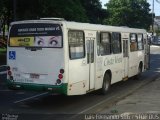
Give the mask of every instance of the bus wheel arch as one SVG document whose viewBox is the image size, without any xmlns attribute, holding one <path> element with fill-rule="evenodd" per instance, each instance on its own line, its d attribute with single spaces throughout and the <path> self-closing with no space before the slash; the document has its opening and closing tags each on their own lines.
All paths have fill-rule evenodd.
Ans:
<svg viewBox="0 0 160 120">
<path fill-rule="evenodd" d="M 109 91 L 111 83 L 112 75 L 111 70 L 107 70 L 104 75 L 103 80 L 101 91 L 102 94 L 104 95 Z"/>
</svg>

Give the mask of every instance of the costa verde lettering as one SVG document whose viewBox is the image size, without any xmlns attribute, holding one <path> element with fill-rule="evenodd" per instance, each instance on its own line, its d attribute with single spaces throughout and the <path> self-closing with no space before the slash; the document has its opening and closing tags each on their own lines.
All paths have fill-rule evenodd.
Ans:
<svg viewBox="0 0 160 120">
<path fill-rule="evenodd" d="M 123 62 L 122 61 L 122 57 L 114 56 L 116 57 L 110 58 L 105 58 L 104 63 L 105 67 L 107 65 L 111 65 L 119 63 Z"/>
</svg>

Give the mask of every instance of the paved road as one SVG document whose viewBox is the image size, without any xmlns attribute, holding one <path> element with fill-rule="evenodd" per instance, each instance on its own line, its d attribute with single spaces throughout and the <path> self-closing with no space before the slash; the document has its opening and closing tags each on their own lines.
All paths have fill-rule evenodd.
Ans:
<svg viewBox="0 0 160 120">
<path fill-rule="evenodd" d="M 82 114 L 83 118 L 85 113 L 96 113 L 102 111 L 102 110 L 111 108 L 114 104 L 133 93 L 134 92 L 138 89 L 148 84 L 154 80 L 159 77 L 160 68 L 159 70 L 160 62 L 159 63 L 160 55 L 160 47 L 151 47 L 151 66 L 150 70 L 142 74 L 142 76 L 140 80 L 138 80 L 130 79 L 124 82 L 120 82 L 113 85 L 112 86 L 110 91 L 107 95 L 103 96 L 95 92 L 94 93 L 90 93 L 86 95 L 72 96 L 57 95 L 46 93 L 29 92 L 23 91 L 16 91 L 8 90 L 5 85 L 3 81 L 1 79 L 0 94 L 0 113 L 2 117 L 6 117 L 8 114 L 11 115 L 18 115 L 19 118 L 24 119 L 47 119 L 49 120 L 60 116 L 70 118 L 68 117 L 76 118 L 78 114 Z M 69 116 L 67 115 L 70 114 Z"/>
<path fill-rule="evenodd" d="M 100 112 L 101 114 L 108 113 L 112 113 L 116 111 L 118 115 L 119 114 L 130 114 L 147 113 L 156 113 L 160 114 L 160 85 L 160 78 L 158 78 L 148 84 L 145 85 L 138 89 L 134 92 L 128 96 L 127 96 L 119 101 L 111 107 L 108 109 L 104 109 Z M 158 120 L 160 120 L 160 115 L 159 118 Z"/>
</svg>

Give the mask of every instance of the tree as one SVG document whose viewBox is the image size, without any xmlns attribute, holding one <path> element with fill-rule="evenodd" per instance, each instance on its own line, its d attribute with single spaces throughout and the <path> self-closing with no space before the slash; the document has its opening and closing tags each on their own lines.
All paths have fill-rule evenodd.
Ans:
<svg viewBox="0 0 160 120">
<path fill-rule="evenodd" d="M 84 8 L 86 12 L 87 17 L 88 16 L 90 24 L 91 23 L 96 23 L 99 24 L 97 23 L 103 24 L 103 20 L 107 17 L 107 11 L 103 9 L 102 10 L 102 6 L 100 0 L 80 0 L 82 5 Z"/>
<path fill-rule="evenodd" d="M 84 22 L 88 21 L 88 17 L 86 16 L 85 11 L 81 4 L 79 0 L 66 0 L 68 1 L 62 0 L 17 0 L 17 13 L 18 19 L 35 19 L 45 17 L 58 17 L 65 18 L 67 20 L 75 21 Z"/>
<path fill-rule="evenodd" d="M 7 29 L 11 20 L 12 13 L 11 8 L 12 7 L 11 4 L 12 1 L 8 0 L 1 0 L 0 3 L 0 32 L 2 29 L 3 37 L 2 35 L 3 39 L 7 38 L 5 37 L 6 27 Z"/>
<path fill-rule="evenodd" d="M 65 18 L 65 19 L 70 21 L 85 22 L 95 23 L 98 24 L 98 23 L 102 24 L 107 15 L 107 11 L 103 9 L 102 8 L 100 1 L 100 0 L 55 0 L 0 0 L 0 6 L 1 4 L 0 11 L 0 17 L 6 17 L 2 19 L 5 20 L 9 21 L 9 22 L 14 20 L 14 16 L 16 16 L 16 20 L 36 19 L 42 18 L 45 17 L 56 17 Z M 3 7 L 3 11 L 2 9 Z"/>
<path fill-rule="evenodd" d="M 42 4 L 41 6 L 39 0 L 16 0 L 16 20 L 21 20 L 32 19 L 36 19 L 40 16 L 42 9 L 41 10 Z"/>
<path fill-rule="evenodd" d="M 152 18 L 150 13 L 149 4 L 146 0 L 110 0 L 109 3 L 106 4 L 107 10 L 109 14 L 108 20 L 107 18 L 104 23 L 117 26 L 126 26 L 136 28 L 140 28 L 149 29 L 150 26 L 152 22 Z"/>
</svg>

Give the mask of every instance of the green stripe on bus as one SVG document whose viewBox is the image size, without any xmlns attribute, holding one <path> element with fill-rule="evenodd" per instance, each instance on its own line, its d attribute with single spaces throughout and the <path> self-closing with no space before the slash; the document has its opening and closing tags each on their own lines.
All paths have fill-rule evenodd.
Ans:
<svg viewBox="0 0 160 120">
<path fill-rule="evenodd" d="M 12 82 L 9 80 L 7 80 L 7 84 L 10 89 L 17 89 L 24 90 L 39 91 L 47 91 L 55 93 L 59 93 L 67 95 L 67 88 L 68 84 L 66 83 L 64 83 L 60 85 L 50 85 L 40 84 L 28 83 L 24 83 Z"/>
</svg>

